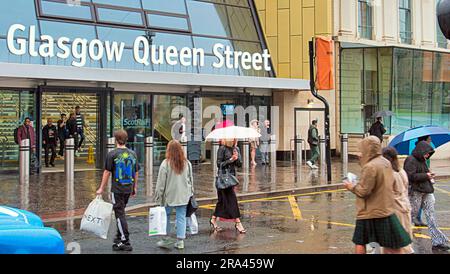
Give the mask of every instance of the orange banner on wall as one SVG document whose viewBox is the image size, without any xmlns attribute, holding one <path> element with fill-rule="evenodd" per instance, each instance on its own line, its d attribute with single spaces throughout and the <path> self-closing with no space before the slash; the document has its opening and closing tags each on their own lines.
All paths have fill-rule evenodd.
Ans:
<svg viewBox="0 0 450 274">
<path fill-rule="evenodd" d="M 315 39 L 316 49 L 316 72 L 317 70 L 316 77 L 316 90 L 334 90 L 334 75 L 333 70 L 334 44 L 332 40 L 324 37 L 318 37 Z"/>
</svg>

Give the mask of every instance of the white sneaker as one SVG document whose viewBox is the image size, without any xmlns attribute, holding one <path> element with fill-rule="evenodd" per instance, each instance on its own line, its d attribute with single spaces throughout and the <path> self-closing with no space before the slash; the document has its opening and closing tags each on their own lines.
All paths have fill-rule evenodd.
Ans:
<svg viewBox="0 0 450 274">
<path fill-rule="evenodd" d="M 320 168 L 316 165 L 314 165 L 313 164 L 312 169 L 318 169 Z"/>
<path fill-rule="evenodd" d="M 313 164 L 309 161 L 307 161 L 306 163 L 312 170 L 313 168 Z"/>
</svg>

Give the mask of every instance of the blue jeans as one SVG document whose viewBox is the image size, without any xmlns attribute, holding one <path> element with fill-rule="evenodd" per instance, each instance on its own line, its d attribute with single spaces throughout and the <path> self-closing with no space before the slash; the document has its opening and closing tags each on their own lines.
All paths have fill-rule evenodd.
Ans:
<svg viewBox="0 0 450 274">
<path fill-rule="evenodd" d="M 167 206 L 165 207 L 167 216 L 167 218 L 166 231 L 168 236 L 170 233 L 171 228 L 170 221 L 170 216 L 173 208 L 174 209 L 176 210 L 176 230 L 177 238 L 180 239 L 185 239 L 186 237 L 186 217 L 187 205 L 182 205 L 184 206 L 177 206 L 173 207 Z"/>
</svg>

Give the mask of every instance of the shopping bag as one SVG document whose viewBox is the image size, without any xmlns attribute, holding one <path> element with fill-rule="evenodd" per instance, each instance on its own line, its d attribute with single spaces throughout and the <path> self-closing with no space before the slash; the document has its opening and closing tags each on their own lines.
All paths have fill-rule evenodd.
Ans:
<svg viewBox="0 0 450 274">
<path fill-rule="evenodd" d="M 164 207 L 152 207 L 154 208 L 150 208 L 149 213 L 149 233 L 148 231 L 149 236 L 164 235 L 166 235 L 166 228 L 167 220 L 166 211 Z"/>
<path fill-rule="evenodd" d="M 96 235 L 103 239 L 107 239 L 107 236 L 111 221 L 112 217 L 113 205 L 104 201 L 99 194 L 89 205 L 84 214 L 81 223 L 80 230 L 91 232 Z"/>
<path fill-rule="evenodd" d="M 189 223 L 190 231 L 191 235 L 195 235 L 198 234 L 198 222 L 195 213 L 194 213 L 189 217 L 186 218 L 190 219 Z"/>
</svg>

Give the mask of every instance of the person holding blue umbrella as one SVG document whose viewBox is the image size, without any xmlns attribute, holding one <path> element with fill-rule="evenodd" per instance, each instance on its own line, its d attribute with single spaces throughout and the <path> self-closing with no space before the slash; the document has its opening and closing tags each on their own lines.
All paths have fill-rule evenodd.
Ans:
<svg viewBox="0 0 450 274">
<path fill-rule="evenodd" d="M 415 219 L 418 214 L 419 208 L 422 207 L 427 220 L 427 224 L 431 237 L 433 250 L 446 251 L 450 249 L 448 245 L 449 239 L 439 230 L 435 220 L 435 213 L 434 209 L 435 201 L 433 183 L 434 185 L 434 174 L 429 169 L 425 161 L 435 153 L 434 149 L 425 141 L 420 141 L 412 153 L 406 160 L 404 164 L 404 170 L 407 172 L 409 181 L 411 185 L 410 200 L 412 208 L 411 214 Z"/>
</svg>

